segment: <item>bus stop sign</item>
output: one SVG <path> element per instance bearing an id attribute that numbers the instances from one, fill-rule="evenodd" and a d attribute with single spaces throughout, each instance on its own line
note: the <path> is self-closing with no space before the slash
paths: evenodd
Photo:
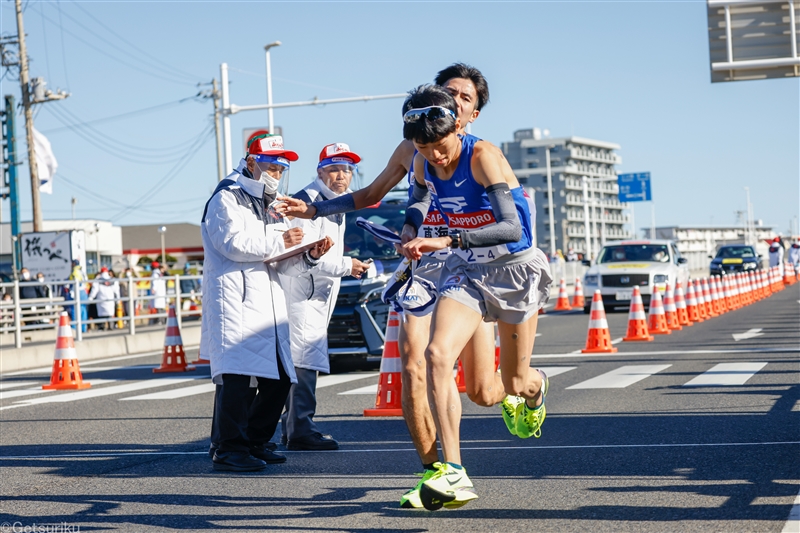
<path id="1" fill-rule="evenodd" d="M 618 175 L 619 197 L 620 202 L 652 201 L 650 174 L 648 171 L 643 173 L 638 173 L 622 174 Z"/>

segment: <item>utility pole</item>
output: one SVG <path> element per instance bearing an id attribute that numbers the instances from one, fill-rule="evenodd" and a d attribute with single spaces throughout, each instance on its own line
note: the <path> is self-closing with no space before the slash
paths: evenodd
<path id="1" fill-rule="evenodd" d="M 24 110 L 30 174 L 33 212 L 33 232 L 41 231 L 43 223 L 40 202 L 38 172 L 33 139 L 33 121 L 31 105 L 28 63 L 23 20 L 21 0 L 15 0 L 19 48 L 20 80 L 22 95 L 22 102 Z"/>
<path id="2" fill-rule="evenodd" d="M 221 112 L 220 99 L 221 101 L 221 95 L 219 91 L 216 78 L 213 78 L 211 82 L 211 91 L 201 91 L 197 96 L 207 99 L 212 98 L 214 109 L 213 119 L 214 117 L 214 123 L 216 143 L 218 181 L 224 180 L 225 174 L 222 149 L 222 136 L 220 124 Z M 198 83 L 198 86 L 203 85 L 209 85 Z"/>

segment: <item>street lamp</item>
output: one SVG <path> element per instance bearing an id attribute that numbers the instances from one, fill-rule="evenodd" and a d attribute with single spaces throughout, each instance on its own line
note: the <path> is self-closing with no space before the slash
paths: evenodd
<path id="1" fill-rule="evenodd" d="M 161 239 L 161 258 L 162 262 L 166 265 L 165 244 L 165 234 L 167 230 L 166 226 L 162 226 L 158 228 L 158 232 L 160 233 Z"/>
<path id="2" fill-rule="evenodd" d="M 273 102 L 272 97 L 272 82 L 271 73 L 270 50 L 271 48 L 279 46 L 283 43 L 279 41 L 275 41 L 264 46 L 266 61 L 267 89 L 268 105 L 272 105 Z M 269 134 L 274 134 L 274 125 L 273 110 L 271 106 L 268 111 L 268 124 Z"/>
<path id="3" fill-rule="evenodd" d="M 546 169 L 547 175 L 548 197 L 549 220 L 550 230 L 550 254 L 551 258 L 555 258 L 555 239 L 554 218 L 553 193 L 550 160 L 550 149 L 555 147 L 555 145 L 548 145 L 546 148 Z"/>
<path id="4" fill-rule="evenodd" d="M 96 248 L 95 253 L 95 273 L 99 273 L 100 269 L 100 265 L 99 234 L 100 227 L 99 223 L 94 223 L 95 245 Z"/>

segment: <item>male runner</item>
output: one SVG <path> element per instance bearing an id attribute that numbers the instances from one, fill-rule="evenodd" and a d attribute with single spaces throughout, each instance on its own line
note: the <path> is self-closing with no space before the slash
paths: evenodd
<path id="1" fill-rule="evenodd" d="M 404 138 L 413 141 L 415 147 L 413 199 L 409 201 L 403 235 L 402 254 L 409 259 L 419 259 L 424 254 L 448 248 L 453 250 L 444 263 L 439 282 L 439 299 L 434 310 L 431 340 L 425 352 L 428 368 L 428 397 L 446 463 L 437 464 L 438 471 L 424 482 L 420 490 L 420 500 L 428 510 L 461 506 L 478 497 L 461 463 L 459 437 L 461 403 L 451 370 L 469 335 L 485 321 L 497 320 L 500 334 L 502 382 L 509 396 L 503 401 L 503 417 L 511 433 L 522 438 L 539 437 L 546 412 L 543 404 L 549 383 L 545 374 L 529 367 L 537 326 L 538 310 L 547 301 L 551 279 L 546 256 L 533 245 L 529 201 L 502 153 L 488 142 L 457 134 L 461 129 L 455 101 L 449 92 L 438 86 L 428 85 L 412 91 L 404 104 Z M 432 237 L 416 236 L 432 203 L 440 211 L 450 230 L 450 236 Z"/>
<path id="2" fill-rule="evenodd" d="M 402 366 L 402 397 L 403 413 L 410 435 L 424 467 L 423 477 L 417 485 L 402 496 L 399 504 L 403 507 L 421 507 L 419 489 L 436 471 L 433 465 L 439 460 L 436 445 L 436 431 L 427 397 L 425 349 L 430 337 L 431 307 L 425 315 L 415 317 L 414 310 L 409 310 L 401 324 L 399 343 Z M 405 140 L 398 145 L 385 168 L 368 187 L 331 201 L 317 202 L 308 205 L 294 198 L 287 201 L 286 214 L 303 218 L 320 217 L 352 211 L 377 203 L 410 172 L 416 151 L 411 141 Z M 476 405 L 495 406 L 505 396 L 500 378 L 494 371 L 495 338 L 492 324 L 486 323 L 476 330 L 470 341 L 464 347 L 461 357 L 468 396 Z M 455 99 L 461 126 L 459 133 L 463 134 L 466 124 L 473 122 L 489 99 L 488 84 L 479 70 L 458 62 L 440 71 L 434 81 L 449 92 Z M 420 259 L 414 273 L 416 279 L 423 278 L 435 286 L 438 280 L 444 254 L 434 253 Z M 420 234 L 447 234 L 447 228 L 435 208 L 431 208 Z M 424 291 L 420 285 L 408 290 Z"/>

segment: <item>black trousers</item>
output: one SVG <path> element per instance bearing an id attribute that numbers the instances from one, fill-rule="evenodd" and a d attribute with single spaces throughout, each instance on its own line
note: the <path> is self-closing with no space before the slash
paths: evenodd
<path id="1" fill-rule="evenodd" d="M 262 446 L 268 442 L 276 430 L 291 384 L 290 380 L 278 358 L 277 362 L 280 380 L 257 377 L 258 388 L 250 388 L 250 376 L 234 374 L 222 374 L 222 385 L 218 387 L 215 397 L 214 418 L 212 424 L 212 442 L 218 443 L 220 452 L 249 452 L 250 448 Z"/>
<path id="2" fill-rule="evenodd" d="M 317 371 L 296 367 L 297 383 L 292 385 L 286 403 L 286 409 L 281 418 L 282 434 L 289 440 L 310 436 L 316 433 L 320 433 L 313 419 L 316 409 L 316 397 Z"/>

